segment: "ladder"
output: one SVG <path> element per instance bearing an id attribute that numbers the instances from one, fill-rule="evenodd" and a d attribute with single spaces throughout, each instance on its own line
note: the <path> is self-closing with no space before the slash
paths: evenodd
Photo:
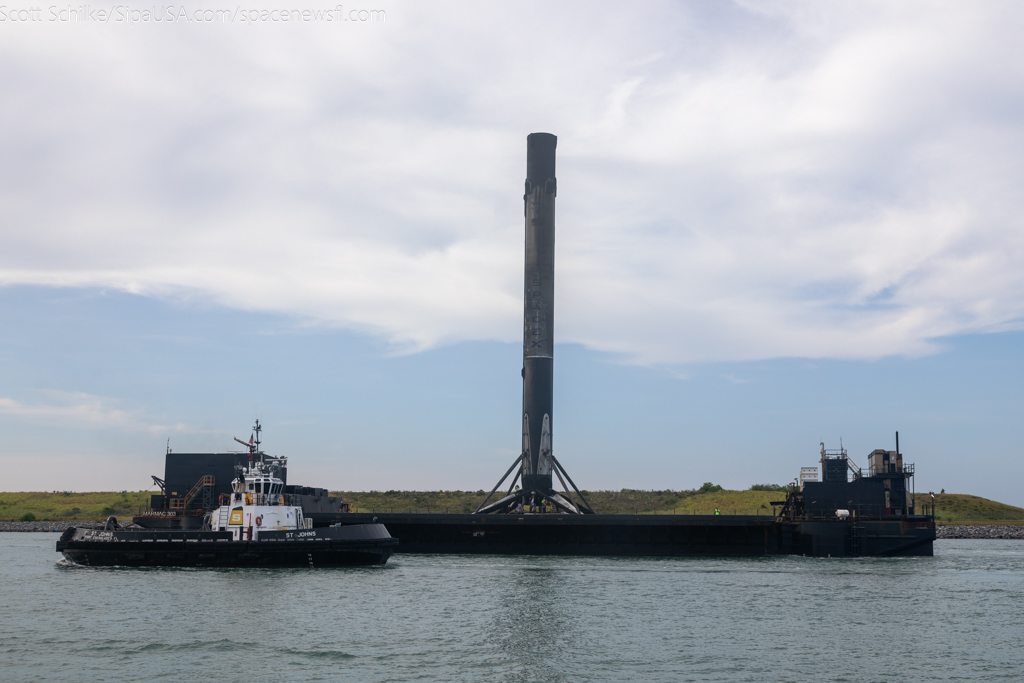
<path id="1" fill-rule="evenodd" d="M 861 532 L 866 528 L 857 524 L 856 517 L 851 517 L 850 548 L 850 556 L 857 557 L 861 555 Z"/>
<path id="2" fill-rule="evenodd" d="M 170 501 L 170 509 L 186 509 L 191 501 L 201 492 L 204 493 L 204 508 L 212 507 L 212 488 L 215 482 L 214 475 L 205 475 L 194 485 L 184 498 L 175 498 Z"/>

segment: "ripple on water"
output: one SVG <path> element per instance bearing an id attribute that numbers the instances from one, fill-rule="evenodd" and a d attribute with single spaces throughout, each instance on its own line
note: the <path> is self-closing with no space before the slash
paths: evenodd
<path id="1" fill-rule="evenodd" d="M 839 560 L 800 558 L 596 558 L 395 556 L 386 568 L 316 570 L 83 568 L 55 558 L 53 534 L 0 534 L 0 563 L 5 588 L 0 594 L 0 667 L 4 680 L 239 680 L 241 670 L 252 681 L 416 680 L 619 681 L 850 681 L 1011 680 L 1024 669 L 1016 617 L 1024 598 L 1024 543 L 1017 541 L 939 541 L 936 557 Z"/>

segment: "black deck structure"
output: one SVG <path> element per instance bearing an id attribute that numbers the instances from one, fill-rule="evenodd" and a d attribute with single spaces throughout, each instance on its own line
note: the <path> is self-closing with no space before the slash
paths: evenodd
<path id="1" fill-rule="evenodd" d="M 165 464 L 165 479 L 153 478 L 161 490 L 160 494 L 151 496 L 150 509 L 135 517 L 132 521 L 146 528 L 183 529 L 199 529 L 202 525 L 205 514 L 218 507 L 222 499 L 230 494 L 232 482 L 249 456 L 245 453 L 177 453 L 167 452 Z M 347 511 L 347 506 L 342 499 L 331 496 L 326 488 L 287 484 L 287 468 L 282 468 L 280 476 L 285 483 L 285 497 L 288 504 L 302 506 L 304 516 L 320 523 L 331 523 L 341 513 Z"/>
<path id="2" fill-rule="evenodd" d="M 160 489 L 160 494 L 151 496 L 150 508 L 132 520 L 143 528 L 194 530 L 202 527 L 205 515 L 220 506 L 230 494 L 232 481 L 239 476 L 243 466 L 251 462 L 252 458 L 266 455 L 260 448 L 260 433 L 262 429 L 257 419 L 252 438 L 249 443 L 236 438 L 237 442 L 248 448 L 243 452 L 201 453 L 175 453 L 168 447 L 165 456 L 164 479 L 153 476 L 153 481 Z M 302 507 L 304 516 L 320 526 L 326 526 L 336 521 L 339 514 L 347 511 L 348 507 L 341 498 L 332 497 L 326 488 L 287 484 L 287 466 L 276 468 L 275 473 L 284 483 L 285 504 Z"/>

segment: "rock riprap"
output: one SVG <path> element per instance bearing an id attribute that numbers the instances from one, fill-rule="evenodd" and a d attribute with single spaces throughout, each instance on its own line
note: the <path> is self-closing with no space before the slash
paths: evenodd
<path id="1" fill-rule="evenodd" d="M 939 525 L 936 530 L 938 539 L 1024 539 L 1024 526 L 1008 525 Z"/>

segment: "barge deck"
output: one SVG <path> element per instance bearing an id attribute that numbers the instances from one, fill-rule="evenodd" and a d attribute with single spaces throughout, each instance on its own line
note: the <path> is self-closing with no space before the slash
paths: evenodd
<path id="1" fill-rule="evenodd" d="M 790 520 L 767 516 L 723 515 L 584 515 L 550 514 L 497 515 L 409 513 L 346 513 L 337 520 L 342 524 L 382 523 L 400 541 L 395 553 L 620 556 L 756 556 L 793 554 L 824 557 L 932 555 L 935 536 L 934 519 L 920 515 L 875 520 L 805 519 Z"/>

